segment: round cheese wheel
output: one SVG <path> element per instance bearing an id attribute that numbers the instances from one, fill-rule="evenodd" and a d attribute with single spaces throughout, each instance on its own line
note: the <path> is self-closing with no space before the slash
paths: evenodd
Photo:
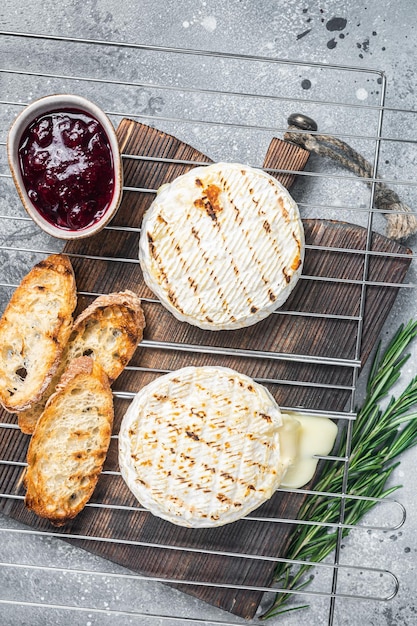
<path id="1" fill-rule="evenodd" d="M 280 409 L 268 390 L 248 377 L 229 368 L 209 366 L 197 367 L 186 367 L 161 376 L 138 392 L 124 416 L 119 435 L 119 462 L 121 473 L 127 485 L 142 505 L 155 515 L 176 524 L 195 528 L 220 526 L 240 519 L 269 499 L 279 486 L 288 465 L 281 457 L 279 432 L 282 424 Z"/>
<path id="2" fill-rule="evenodd" d="M 263 319 L 285 302 L 300 277 L 304 256 L 304 232 L 297 205 L 288 192 L 277 180 L 262 170 L 234 163 L 218 163 L 207 166 L 197 167 L 160 188 L 154 201 L 144 216 L 139 245 L 139 258 L 145 282 L 162 303 L 176 318 L 204 329 L 215 330 L 236 329 L 252 325 Z"/>

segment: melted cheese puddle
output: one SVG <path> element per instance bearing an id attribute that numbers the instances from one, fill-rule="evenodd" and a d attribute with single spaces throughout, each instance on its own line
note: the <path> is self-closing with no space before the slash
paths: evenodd
<path id="1" fill-rule="evenodd" d="M 315 458 L 316 455 L 327 455 L 331 452 L 337 436 L 337 425 L 327 417 L 320 417 L 292 412 L 290 413 L 282 413 L 283 424 L 280 430 L 280 441 L 282 461 L 288 468 L 281 483 L 281 487 L 296 489 L 308 483 L 314 475 L 319 459 Z"/>

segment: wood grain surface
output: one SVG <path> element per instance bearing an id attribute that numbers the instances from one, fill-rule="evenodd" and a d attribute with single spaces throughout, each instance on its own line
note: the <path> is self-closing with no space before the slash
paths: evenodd
<path id="1" fill-rule="evenodd" d="M 368 278 L 372 285 L 362 286 L 367 239 L 365 230 L 355 225 L 325 220 L 304 220 L 307 247 L 303 276 L 284 308 L 255 326 L 237 331 L 205 331 L 177 321 L 157 302 L 144 284 L 137 258 L 139 233 L 143 213 L 154 198 L 153 190 L 199 163 L 209 162 L 209 158 L 170 135 L 129 120 L 123 120 L 117 130 L 124 159 L 125 191 L 121 207 L 110 228 L 90 239 L 68 243 L 64 249 L 73 262 L 79 293 L 78 312 L 96 295 L 128 288 L 142 296 L 147 323 L 143 344 L 139 346 L 130 365 L 113 386 L 115 391 L 135 392 L 162 372 L 188 365 L 217 364 L 232 367 L 258 379 L 280 381 L 266 384 L 281 406 L 343 412 L 351 394 L 353 367 L 333 364 L 332 359 L 355 359 L 360 344 L 360 360 L 364 363 L 373 348 L 409 266 L 409 250 L 377 234 L 372 235 L 372 250 L 381 253 L 369 257 Z M 175 582 L 176 587 L 246 619 L 254 616 L 263 594 L 257 587 L 270 586 L 275 563 L 258 557 L 284 557 L 292 526 L 288 523 L 279 523 L 269 518 L 295 519 L 305 495 L 278 492 L 256 512 L 257 519 L 247 519 L 216 529 L 185 529 L 161 520 L 142 510 L 119 476 L 103 473 L 91 502 L 75 520 L 55 532 L 88 537 L 69 541 L 137 572 Z M 51 530 L 49 524 L 25 509 L 22 500 L 6 495 L 21 496 L 25 493 L 20 483 L 22 468 L 5 463 L 0 470 L 0 511 L 34 528 Z M 266 156 L 264 167 L 296 171 L 303 170 L 309 153 L 296 146 L 274 138 Z M 29 438 L 15 429 L 1 428 L 0 433 L 0 457 L 5 461 L 25 461 Z M 115 393 L 115 435 L 129 401 Z M 116 437 L 112 442 L 104 470 L 118 470 Z M 283 173 L 279 178 L 288 186 L 294 181 L 294 174 Z M 1 421 L 15 423 L 15 417 L 2 411 Z M 358 332 L 363 322 L 361 341 L 358 345 Z M 96 503 L 106 504 L 110 507 L 96 507 Z M 366 305 L 361 309 L 362 296 Z"/>

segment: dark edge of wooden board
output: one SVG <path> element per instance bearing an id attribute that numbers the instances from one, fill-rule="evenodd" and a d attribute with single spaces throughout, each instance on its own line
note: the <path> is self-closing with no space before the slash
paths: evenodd
<path id="1" fill-rule="evenodd" d="M 267 587 L 272 583 L 274 562 L 247 558 L 156 548 L 149 544 L 156 543 L 202 550 L 283 557 L 293 528 L 290 524 L 244 520 L 216 529 L 185 529 L 160 520 L 148 513 L 94 508 L 94 503 L 137 505 L 121 478 L 102 475 L 91 503 L 69 526 L 57 531 L 143 542 L 137 545 L 73 539 L 69 542 L 142 574 L 177 580 L 175 586 L 211 604 L 248 619 L 254 616 L 263 596 L 263 592 L 209 586 L 180 584 L 181 580 L 246 586 Z M 301 281 L 285 306 L 286 310 L 314 312 L 320 317 L 274 314 L 254 327 L 240 331 L 213 333 L 179 323 L 158 304 L 144 304 L 147 323 L 145 338 L 156 337 L 162 341 L 283 352 L 353 359 L 356 342 L 357 320 L 331 319 L 327 314 L 358 316 L 364 254 L 308 249 L 303 274 L 313 276 L 333 276 L 342 282 Z M 189 364 L 219 364 L 233 367 L 252 376 L 339 386 L 340 390 L 312 386 L 285 384 L 269 386 L 281 406 L 303 406 L 312 409 L 342 411 L 351 394 L 342 387 L 351 385 L 351 369 L 347 368 L 281 360 L 203 354 L 179 350 L 150 349 L 139 346 L 131 364 L 150 368 L 173 369 Z M 143 284 L 137 260 L 138 231 L 106 230 L 93 238 L 67 244 L 65 250 L 72 259 L 80 292 L 105 293 L 127 288 L 135 290 L 142 297 L 153 297 Z M 157 159 L 139 160 L 124 158 L 125 186 L 153 189 L 187 171 L 197 162 L 210 162 L 209 158 L 172 136 L 129 120 L 123 120 L 117 130 L 123 155 L 138 154 Z M 325 220 L 304 220 L 306 242 L 314 246 L 365 250 L 366 230 L 358 226 Z M 367 288 L 361 357 L 363 364 L 369 356 L 397 294 L 399 288 L 373 284 Z M 267 168 L 301 171 L 307 162 L 308 152 L 292 144 L 273 138 L 263 165 Z M 378 255 L 370 258 L 369 280 L 399 285 L 404 280 L 411 258 Z M 121 207 L 112 225 L 139 227 L 144 212 L 154 197 L 150 193 L 125 192 Z M 295 519 L 306 495 L 277 492 L 255 515 Z M 3 459 L 25 461 L 29 438 L 15 430 L 0 429 L 0 445 Z M 25 509 L 22 502 L 2 498 L 0 509 L 9 516 L 37 529 L 50 530 L 50 526 Z M 137 391 L 156 375 L 128 370 L 114 383 L 114 389 Z M 15 466 L 3 466 L 0 476 L 1 493 L 23 494 L 19 481 L 22 469 Z M 371 248 L 380 252 L 408 255 L 411 251 L 375 233 Z M 117 445 L 113 441 L 104 469 L 117 470 Z M 115 398 L 115 433 L 128 403 Z M 126 257 L 131 263 L 97 259 L 85 260 L 78 255 L 98 257 Z M 295 181 L 295 174 L 283 174 L 278 177 L 288 187 Z M 91 300 L 80 296 L 78 311 Z M 2 412 L 2 421 L 14 421 L 14 417 Z"/>

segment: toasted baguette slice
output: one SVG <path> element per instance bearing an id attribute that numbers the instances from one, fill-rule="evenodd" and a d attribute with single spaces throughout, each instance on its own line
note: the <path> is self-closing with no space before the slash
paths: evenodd
<path id="1" fill-rule="evenodd" d="M 120 374 L 131 358 L 138 344 L 142 338 L 145 320 L 140 300 L 131 290 L 97 297 L 76 319 L 60 365 L 56 374 L 51 381 L 39 402 L 26 411 L 19 413 L 18 418 L 19 427 L 25 434 L 32 434 L 49 397 L 53 392 L 64 370 L 72 359 L 85 355 L 90 356 L 99 362 L 112 383 Z"/>
<path id="2" fill-rule="evenodd" d="M 27 457 L 28 465 L 25 477 L 26 492 L 25 505 L 39 516 L 49 519 L 55 526 L 61 526 L 76 516 L 90 499 L 102 469 L 110 441 L 113 421 L 113 399 L 108 378 L 99 364 L 89 357 L 82 357 L 71 362 L 54 393 L 50 398 L 38 423 L 30 443 Z"/>
<path id="3" fill-rule="evenodd" d="M 16 289 L 0 321 L 0 401 L 6 410 L 13 412 L 26 409 L 39 400 L 57 369 L 65 346 L 71 331 L 76 300 L 76 285 L 73 269 L 68 258 L 64 255 L 56 254 L 48 257 L 33 267 Z"/>

